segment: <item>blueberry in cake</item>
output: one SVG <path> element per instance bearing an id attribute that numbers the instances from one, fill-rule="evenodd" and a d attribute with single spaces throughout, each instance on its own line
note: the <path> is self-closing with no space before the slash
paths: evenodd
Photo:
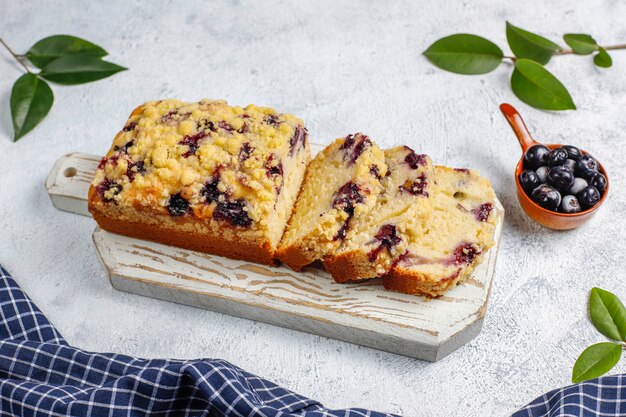
<path id="1" fill-rule="evenodd" d="M 89 210 L 101 228 L 116 233 L 224 256 L 267 264 L 275 264 L 275 253 L 299 191 L 310 156 L 307 132 L 301 120 L 292 115 L 277 113 L 274 109 L 250 105 L 244 108 L 230 106 L 223 100 L 205 100 L 195 103 L 186 103 L 176 100 L 151 101 L 135 109 L 99 166 L 89 191 Z"/>
<path id="2" fill-rule="evenodd" d="M 393 268 L 383 279 L 384 288 L 405 293 L 437 297 L 466 278 L 481 261 L 484 253 L 494 244 L 493 237 L 498 215 L 495 209 L 495 195 L 489 181 L 474 171 L 437 166 L 435 170 L 436 186 L 431 198 L 432 209 L 423 234 L 410 242 L 406 251 L 396 262 Z"/>
<path id="3" fill-rule="evenodd" d="M 309 165 L 294 211 L 277 252 L 278 258 L 294 270 L 298 270 L 314 261 L 322 259 L 337 248 L 346 238 L 355 220 L 367 214 L 375 204 L 381 189 L 381 179 L 388 173 L 383 151 L 368 137 L 360 133 L 336 140 L 317 155 Z"/>
<path id="4" fill-rule="evenodd" d="M 435 183 L 434 167 L 429 157 L 425 155 L 417 154 L 409 147 L 401 146 L 384 151 L 388 172 L 381 180 L 382 190 L 375 205 L 368 214 L 354 219 L 350 229 L 340 247 L 328 255 L 324 260 L 324 266 L 337 282 L 342 282 L 380 276 L 388 272 L 399 257 L 404 254 L 410 241 L 414 240 L 425 232 L 425 225 L 431 210 L 430 196 L 434 193 Z"/>

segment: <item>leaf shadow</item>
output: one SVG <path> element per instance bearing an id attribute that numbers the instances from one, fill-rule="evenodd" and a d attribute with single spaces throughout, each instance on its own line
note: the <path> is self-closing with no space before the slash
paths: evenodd
<path id="1" fill-rule="evenodd" d="M 10 141 L 12 141 L 13 133 L 12 122 L 10 108 L 10 99 L 11 91 L 10 89 L 1 93 L 0 94 L 0 106 L 5 109 L 8 109 L 5 111 L 0 111 L 0 136 L 5 137 Z"/>

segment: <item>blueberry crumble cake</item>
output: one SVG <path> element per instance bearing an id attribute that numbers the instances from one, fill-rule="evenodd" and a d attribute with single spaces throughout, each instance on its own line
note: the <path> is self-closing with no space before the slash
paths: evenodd
<path id="1" fill-rule="evenodd" d="M 431 196 L 435 191 L 435 182 L 434 167 L 430 158 L 422 154 L 416 154 L 410 147 L 402 146 L 384 151 L 388 172 L 381 180 L 382 190 L 376 203 L 367 215 L 356 218 L 339 248 L 324 259 L 324 266 L 337 282 L 370 278 L 383 275 L 389 271 L 400 256 L 404 254 L 410 241 L 414 240 L 425 232 L 425 225 L 431 210 Z"/>
<path id="2" fill-rule="evenodd" d="M 275 265 L 275 253 L 297 197 L 310 156 L 307 132 L 301 120 L 292 115 L 279 113 L 272 109 L 253 105 L 245 107 L 230 106 L 223 100 L 205 100 L 195 103 L 186 103 L 172 99 L 149 102 L 135 109 L 99 166 L 89 191 L 89 210 L 101 228 L 116 233 L 224 256 Z"/>
<path id="3" fill-rule="evenodd" d="M 295 208 L 277 252 L 279 259 L 293 269 L 298 270 L 314 261 L 322 259 L 337 248 L 345 239 L 356 219 L 366 215 L 376 203 L 381 187 L 381 180 L 388 173 L 383 151 L 368 137 L 360 132 L 337 140 L 318 154 L 309 165 Z"/>
<path id="4" fill-rule="evenodd" d="M 484 253 L 494 244 L 493 237 L 498 215 L 495 208 L 495 194 L 488 180 L 471 170 L 436 166 L 435 170 L 436 186 L 431 198 L 432 209 L 422 234 L 415 235 L 405 252 L 397 260 L 393 268 L 383 279 L 384 286 L 388 289 L 406 293 L 437 297 L 466 278 L 481 261 Z"/>
<path id="5" fill-rule="evenodd" d="M 493 243 L 493 235 L 497 223 L 496 198 L 489 182 L 472 170 L 435 167 L 429 157 L 404 146 L 382 151 L 367 135 L 356 133 L 336 140 L 311 160 L 307 131 L 298 117 L 253 105 L 244 107 L 230 106 L 223 100 L 205 100 L 195 103 L 167 100 L 149 102 L 135 109 L 97 169 L 88 197 L 89 210 L 101 228 L 115 233 L 227 257 L 274 265 L 280 260 L 296 271 L 315 261 L 321 261 L 337 283 L 380 276 L 386 289 L 407 293 L 437 297 L 467 278 Z"/>

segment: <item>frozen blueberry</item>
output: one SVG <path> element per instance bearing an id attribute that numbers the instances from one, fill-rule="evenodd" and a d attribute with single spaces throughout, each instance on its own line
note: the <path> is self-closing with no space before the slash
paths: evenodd
<path id="1" fill-rule="evenodd" d="M 546 161 L 549 166 L 555 166 L 564 165 L 568 157 L 568 153 L 565 149 L 561 148 L 557 148 L 550 151 L 547 157 L 546 156 Z"/>
<path id="2" fill-rule="evenodd" d="M 581 211 L 581 207 L 579 201 L 575 196 L 571 195 L 567 195 L 562 198 L 561 204 L 558 210 L 564 213 L 576 213 Z"/>
<path id="3" fill-rule="evenodd" d="M 526 170 L 519 174 L 519 180 L 522 187 L 527 194 L 530 194 L 537 187 L 541 184 L 539 177 L 535 171 L 530 170 Z"/>
<path id="4" fill-rule="evenodd" d="M 188 147 L 187 151 L 181 155 L 186 158 L 190 156 L 195 154 L 199 147 L 199 142 L 208 135 L 208 131 L 202 131 L 192 135 L 186 135 L 178 142 L 180 145 L 184 145 Z"/>
<path id="5" fill-rule="evenodd" d="M 488 202 L 489 203 L 484 203 L 479 206 L 475 209 L 473 210 L 476 220 L 481 221 L 479 222 L 484 222 L 488 221 L 490 215 L 493 210 L 493 204 Z"/>
<path id="6" fill-rule="evenodd" d="M 602 174 L 600 173 L 596 173 L 591 179 L 589 183 L 589 185 L 593 186 L 594 187 L 601 193 L 605 191 L 607 183 L 606 177 Z"/>
<path id="7" fill-rule="evenodd" d="M 548 176 L 548 182 L 558 190 L 561 191 L 565 191 L 569 190 L 574 183 L 574 175 L 567 167 L 563 165 L 564 166 L 556 166 L 550 169 Z"/>
<path id="8" fill-rule="evenodd" d="M 181 216 L 191 212 L 189 203 L 184 197 L 183 198 L 180 193 L 172 195 L 169 200 L 167 208 L 171 216 Z"/>
<path id="9" fill-rule="evenodd" d="M 583 155 L 576 163 L 575 171 L 577 175 L 583 178 L 587 179 L 591 179 L 598 171 L 598 165 L 596 160 L 592 156 L 588 155 Z"/>
<path id="10" fill-rule="evenodd" d="M 565 145 L 561 147 L 566 150 L 568 154 L 568 158 L 573 160 L 576 161 L 582 156 L 582 152 L 577 148 L 573 146 L 569 145 Z"/>
<path id="11" fill-rule="evenodd" d="M 292 156 L 301 148 L 305 148 L 307 139 L 307 129 L 299 125 L 295 128 L 294 134 L 290 140 L 290 146 L 289 155 Z"/>
<path id="12" fill-rule="evenodd" d="M 458 246 L 455 250 L 452 256 L 452 263 L 460 265 L 465 264 L 470 264 L 480 255 L 482 251 L 474 244 L 469 243 L 465 243 Z"/>
<path id="13" fill-rule="evenodd" d="M 108 202 L 114 201 L 114 197 L 122 191 L 122 185 L 110 179 L 105 177 L 105 178 L 96 188 L 97 193 L 103 201 Z M 108 191 L 110 195 L 105 196 Z"/>
<path id="14" fill-rule="evenodd" d="M 267 116 L 266 116 L 264 120 L 264 122 L 275 127 L 282 123 L 282 122 L 278 116 L 276 115 L 271 114 Z"/>
<path id="15" fill-rule="evenodd" d="M 397 236 L 396 229 L 394 225 L 388 224 L 381 226 L 378 233 L 375 235 L 374 240 L 380 242 L 379 246 L 375 248 L 368 253 L 368 257 L 370 262 L 374 262 L 378 257 L 379 254 L 385 247 L 390 254 L 393 247 L 400 243 L 401 238 Z"/>
<path id="16" fill-rule="evenodd" d="M 596 205 L 600 199 L 601 196 L 599 191 L 593 186 L 588 186 L 579 193 L 577 197 L 578 197 L 580 204 L 585 210 L 590 208 Z"/>
<path id="17" fill-rule="evenodd" d="M 549 210 L 555 211 L 559 206 L 561 202 L 561 194 L 555 189 L 551 186 L 547 184 L 543 184 L 533 190 L 531 197 L 534 202 L 543 207 Z"/>
<path id="18" fill-rule="evenodd" d="M 229 123 L 223 120 L 218 123 L 218 127 L 225 130 L 229 132 L 231 132 L 235 129 Z"/>
<path id="19" fill-rule="evenodd" d="M 249 142 L 244 142 L 241 147 L 239 153 L 239 158 L 240 162 L 244 162 L 248 159 L 249 159 L 251 155 L 255 148 L 251 146 Z"/>
<path id="20" fill-rule="evenodd" d="M 567 167 L 572 173 L 576 170 L 575 169 L 576 161 L 568 158 L 563 166 Z"/>
<path id="21" fill-rule="evenodd" d="M 414 181 L 407 181 L 404 185 L 400 186 L 401 191 L 405 191 L 415 196 L 429 197 L 429 193 L 427 189 L 428 189 L 429 183 L 427 176 L 423 171 Z"/>
<path id="22" fill-rule="evenodd" d="M 548 173 L 550 169 L 549 167 L 545 166 L 540 166 L 536 171 L 537 175 L 539 179 L 540 183 L 547 183 Z"/>
<path id="23" fill-rule="evenodd" d="M 347 213 L 351 216 L 354 214 L 354 209 L 356 204 L 364 203 L 364 195 L 360 193 L 361 189 L 357 183 L 350 181 L 345 184 L 336 191 L 333 197 L 332 206 Z"/>
<path id="24" fill-rule="evenodd" d="M 220 178 L 219 174 L 216 174 L 208 181 L 200 191 L 200 194 L 205 197 L 206 203 L 210 204 L 210 203 L 219 201 L 219 197 L 224 194 L 218 189 Z"/>
<path id="25" fill-rule="evenodd" d="M 409 152 L 405 158 L 405 162 L 413 169 L 417 169 L 421 166 L 425 166 L 427 163 L 426 155 L 422 154 L 416 154 L 410 147 L 406 146 L 405 147 Z"/>
<path id="26" fill-rule="evenodd" d="M 337 209 L 345 211 L 348 215 L 348 216 L 337 233 L 333 238 L 335 240 L 343 240 L 345 237 L 350 225 L 350 220 L 354 214 L 355 206 L 357 204 L 364 203 L 364 196 L 359 192 L 361 191 L 360 186 L 356 183 L 349 181 L 336 191 L 333 197 L 332 206 Z"/>
<path id="27" fill-rule="evenodd" d="M 589 185 L 587 181 L 586 180 L 582 178 L 576 177 L 573 184 L 568 191 L 569 194 L 574 195 L 578 194 L 580 192 Z"/>
<path id="28" fill-rule="evenodd" d="M 368 136 L 356 133 L 358 134 L 352 135 L 348 135 L 345 140 L 340 149 L 344 151 L 344 160 L 348 160 L 348 166 L 353 165 L 363 152 L 372 146 L 372 142 Z"/>
<path id="29" fill-rule="evenodd" d="M 550 151 L 546 146 L 538 144 L 531 147 L 527 150 L 524 157 L 525 159 L 526 167 L 530 169 L 535 169 L 539 167 L 544 164 L 547 156 Z"/>
<path id="30" fill-rule="evenodd" d="M 241 199 L 230 201 L 218 202 L 213 213 L 213 217 L 215 220 L 226 221 L 230 222 L 233 226 L 248 227 L 252 224 L 252 220 L 248 215 L 245 200 Z"/>
<path id="31" fill-rule="evenodd" d="M 370 167 L 369 171 L 375 178 L 379 180 L 382 178 L 378 167 L 376 164 L 371 164 Z"/>

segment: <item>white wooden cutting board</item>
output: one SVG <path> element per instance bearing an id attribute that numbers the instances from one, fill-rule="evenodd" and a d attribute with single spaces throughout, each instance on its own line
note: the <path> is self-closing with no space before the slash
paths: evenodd
<path id="1" fill-rule="evenodd" d="M 497 209 L 501 214 L 495 233 L 496 245 L 486 254 L 483 262 L 468 280 L 435 300 L 387 291 L 378 279 L 359 283 L 338 284 L 321 268 L 309 267 L 298 273 L 284 267 L 272 267 L 215 256 L 109 233 L 96 227 L 93 233 L 93 241 L 113 287 L 119 290 L 220 312 L 425 360 L 436 361 L 452 352 L 476 336 L 482 327 L 496 262 L 497 251 L 502 227 L 503 209 L 497 201 Z M 101 156 L 73 153 L 60 158 L 55 164 L 46 182 L 46 187 L 54 205 L 59 209 L 88 216 L 86 194 Z"/>

